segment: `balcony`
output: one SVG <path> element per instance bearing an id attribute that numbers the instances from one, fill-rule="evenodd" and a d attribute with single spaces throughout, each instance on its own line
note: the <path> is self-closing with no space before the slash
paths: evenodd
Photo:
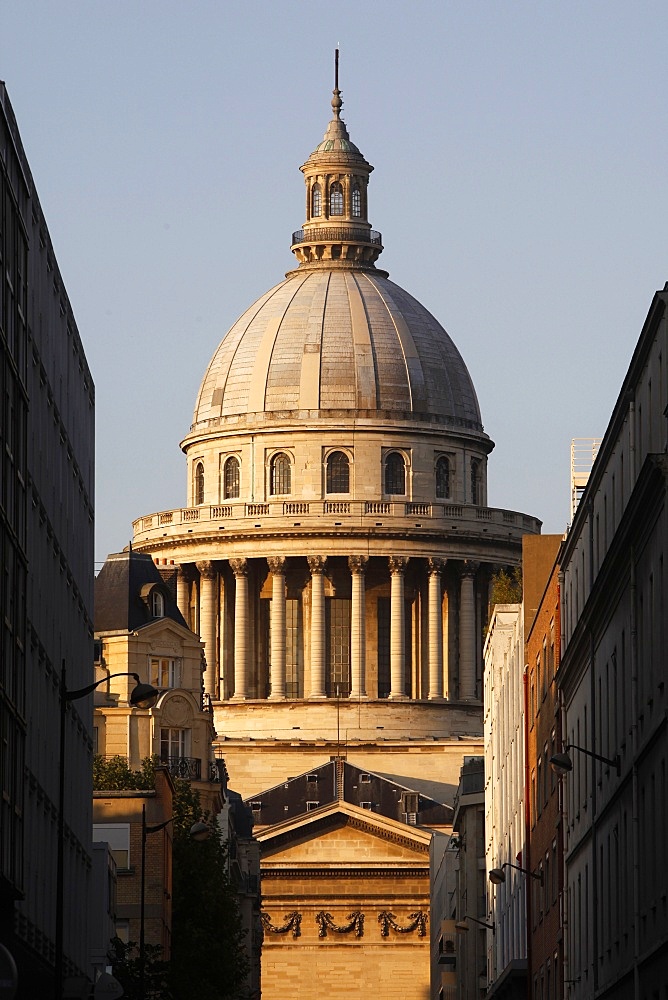
<path id="1" fill-rule="evenodd" d="M 361 243 L 382 246 L 382 235 L 379 231 L 350 226 L 336 226 L 332 225 L 308 230 L 300 229 L 292 234 L 292 246 L 304 243 L 330 243 L 334 242 L 349 243 Z"/>
<path id="2" fill-rule="evenodd" d="M 449 532 L 454 528 L 461 532 L 516 539 L 525 533 L 540 533 L 541 520 L 518 512 L 449 502 L 412 502 L 404 500 L 374 500 L 354 499 L 343 501 L 285 501 L 281 499 L 260 503 L 235 502 L 222 505 L 217 504 L 163 511 L 141 517 L 133 522 L 135 544 L 158 542 L 162 539 L 208 533 L 243 534 L 255 535 L 258 528 L 271 530 L 296 528 L 302 533 L 309 531 L 326 532 L 339 527 L 374 532 L 376 528 Z"/>
<path id="3" fill-rule="evenodd" d="M 198 758 L 184 757 L 161 757 L 161 763 L 167 766 L 172 777 L 178 778 L 190 781 L 196 781 L 201 780 L 201 760 Z"/>

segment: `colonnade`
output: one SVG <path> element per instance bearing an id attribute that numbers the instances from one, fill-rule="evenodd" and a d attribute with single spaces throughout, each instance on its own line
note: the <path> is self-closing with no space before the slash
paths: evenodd
<path id="1" fill-rule="evenodd" d="M 468 560 L 457 561 L 459 587 L 457 596 L 458 626 L 455 645 L 457 658 L 458 700 L 472 701 L 477 699 L 476 681 L 479 656 L 476 640 L 476 594 L 475 579 L 479 564 Z M 444 660 L 447 656 L 447 642 L 444 638 L 443 615 L 443 574 L 447 560 L 438 558 L 420 560 L 426 570 L 426 675 L 429 700 L 451 699 L 453 694 L 444 678 Z M 310 685 L 304 696 L 312 700 L 326 699 L 327 695 L 325 572 L 328 558 L 322 555 L 308 555 L 307 560 L 310 577 L 310 628 L 307 637 L 310 656 Z M 386 556 L 390 579 L 389 652 L 390 700 L 406 700 L 406 641 L 405 578 L 409 556 Z M 366 657 L 367 635 L 366 578 L 369 556 L 352 554 L 347 561 L 351 576 L 350 639 L 350 699 L 367 698 Z M 267 563 L 271 578 L 270 622 L 270 700 L 279 701 L 286 699 L 286 556 L 268 556 Z M 234 577 L 234 702 L 248 699 L 252 688 L 249 633 L 251 610 L 249 603 L 248 558 L 234 558 L 227 560 Z M 217 697 L 218 647 L 218 611 L 217 568 L 210 560 L 195 563 L 199 576 L 198 615 L 200 636 L 204 644 L 206 661 L 204 688 L 213 698 Z M 187 565 L 179 568 L 177 587 L 177 603 L 185 618 L 189 620 L 190 585 Z"/>

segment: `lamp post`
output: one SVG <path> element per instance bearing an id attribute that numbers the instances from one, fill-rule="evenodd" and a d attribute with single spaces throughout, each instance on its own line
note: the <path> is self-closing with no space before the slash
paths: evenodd
<path id="1" fill-rule="evenodd" d="M 174 821 L 174 816 L 158 824 L 146 825 L 146 807 L 145 802 L 142 806 L 141 876 L 140 901 L 140 930 L 139 953 L 139 992 L 140 1000 L 145 1000 L 145 974 L 146 958 L 145 935 L 145 892 L 146 870 L 146 841 L 148 835 L 164 830 L 168 824 Z M 211 831 L 209 826 L 202 822 L 197 822 L 190 828 L 190 835 L 194 840 L 199 842 L 209 839 Z"/>
<path id="2" fill-rule="evenodd" d="M 573 762 L 569 752 L 571 750 L 576 750 L 592 758 L 615 768 L 617 777 L 621 777 L 621 759 L 619 753 L 613 758 L 609 758 L 582 747 L 572 744 L 564 744 L 564 751 L 553 755 L 549 760 L 549 764 L 552 769 L 557 775 L 562 776 L 573 770 Z"/>
<path id="3" fill-rule="evenodd" d="M 504 862 L 500 867 L 490 870 L 489 875 L 489 880 L 494 884 L 500 884 L 506 882 L 506 875 L 503 868 L 510 867 L 539 881 L 542 886 L 543 882 L 543 876 L 542 872 L 537 873 L 508 862 Z"/>
<path id="4" fill-rule="evenodd" d="M 155 704 L 160 694 L 152 685 L 141 683 L 138 674 L 130 672 L 122 672 L 108 675 L 98 681 L 79 689 L 68 691 L 66 683 L 66 664 L 63 660 L 59 687 L 60 707 L 59 760 L 59 788 L 57 840 L 56 908 L 55 949 L 55 979 L 54 994 L 55 1000 L 62 1000 L 64 985 L 63 976 L 64 966 L 64 819 L 65 761 L 65 743 L 66 713 L 68 703 L 83 698 L 90 694 L 101 684 L 116 676 L 129 676 L 134 678 L 136 685 L 131 693 L 130 702 L 134 707 L 149 708 Z"/>

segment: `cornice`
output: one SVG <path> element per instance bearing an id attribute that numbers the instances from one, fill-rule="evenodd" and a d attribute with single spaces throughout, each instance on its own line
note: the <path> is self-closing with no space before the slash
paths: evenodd
<path id="1" fill-rule="evenodd" d="M 261 862 L 261 872 L 263 878 L 280 880 L 331 879 L 340 881 L 353 879 L 357 880 L 366 879 L 382 880 L 398 878 L 418 878 L 429 877 L 429 865 L 426 860 L 424 866 L 403 868 L 398 866 L 386 865 L 375 868 L 347 868 L 343 869 L 322 867 L 310 868 L 296 866 L 288 868 L 275 868 L 265 862 Z"/>

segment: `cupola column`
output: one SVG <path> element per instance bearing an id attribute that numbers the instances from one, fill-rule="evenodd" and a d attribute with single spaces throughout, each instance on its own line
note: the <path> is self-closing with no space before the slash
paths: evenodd
<path id="1" fill-rule="evenodd" d="M 351 687 L 350 698 L 355 699 L 366 697 L 365 678 L 366 644 L 366 613 L 365 590 L 365 572 L 369 557 L 361 555 L 354 555 L 347 558 L 352 577 L 351 628 Z"/>
<path id="2" fill-rule="evenodd" d="M 442 607 L 441 574 L 444 564 L 443 560 L 431 558 L 428 562 L 428 630 L 429 700 L 442 699 L 443 695 L 443 622 Z"/>
<path id="3" fill-rule="evenodd" d="M 321 699 L 326 697 L 325 684 L 325 610 L 324 587 L 324 568 L 326 560 L 324 556 L 317 555 L 307 557 L 308 564 L 311 574 L 311 686 L 310 698 Z"/>
<path id="4" fill-rule="evenodd" d="M 466 701 L 476 700 L 476 664 L 474 579 L 478 567 L 478 563 L 468 560 L 464 563 L 461 580 L 460 603 L 459 666 L 459 699 Z"/>
<path id="5" fill-rule="evenodd" d="M 389 561 L 391 580 L 390 619 L 390 699 L 401 700 L 406 698 L 405 689 L 405 618 L 404 575 L 409 559 L 401 556 L 390 556 Z"/>
<path id="6" fill-rule="evenodd" d="M 271 690 L 270 699 L 275 700 L 281 700 L 285 699 L 286 667 L 286 603 L 285 580 L 285 557 L 268 557 L 267 560 L 272 576 L 271 627 Z"/>
<path id="7" fill-rule="evenodd" d="M 234 665 L 234 694 L 232 700 L 244 700 L 248 698 L 249 663 L 248 650 L 248 564 L 246 559 L 232 559 L 228 562 L 235 576 L 235 604 Z"/>
<path id="8" fill-rule="evenodd" d="M 191 627 L 190 614 L 190 572 L 186 565 L 182 564 L 178 566 L 177 579 L 177 606 L 189 628 Z"/>
<path id="9" fill-rule="evenodd" d="M 217 573 L 213 562 L 203 561 L 195 564 L 200 575 L 200 637 L 204 644 L 204 652 L 206 660 L 206 668 L 204 676 L 204 691 L 213 698 L 217 696 L 216 685 L 218 659 L 216 647 L 217 634 L 216 591 Z"/>

